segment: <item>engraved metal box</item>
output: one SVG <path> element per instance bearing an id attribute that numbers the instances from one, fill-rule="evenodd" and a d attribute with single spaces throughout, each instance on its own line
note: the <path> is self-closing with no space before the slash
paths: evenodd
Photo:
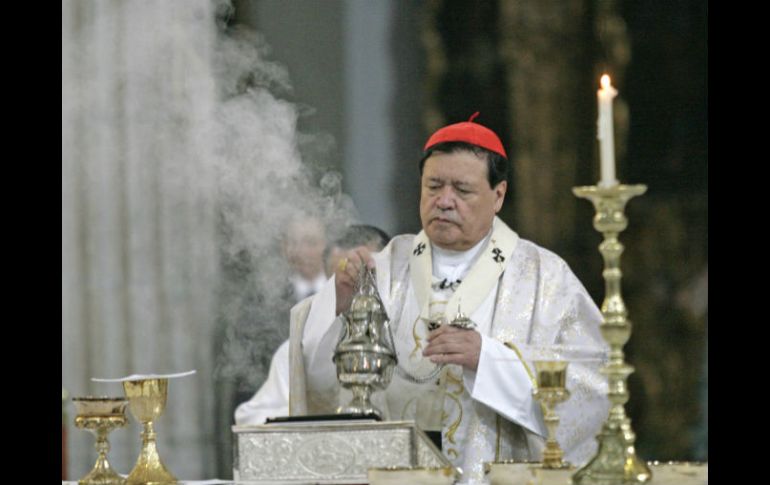
<path id="1" fill-rule="evenodd" d="M 411 421 L 366 422 L 356 421 L 276 423 L 264 425 L 233 426 L 234 440 L 234 480 L 270 483 L 338 483 L 368 483 L 367 472 L 369 468 L 418 466 L 423 467 L 443 467 L 452 465 L 421 430 Z"/>

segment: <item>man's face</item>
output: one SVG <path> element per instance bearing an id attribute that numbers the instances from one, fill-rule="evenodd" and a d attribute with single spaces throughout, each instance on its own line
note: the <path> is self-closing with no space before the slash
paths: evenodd
<path id="1" fill-rule="evenodd" d="M 285 255 L 293 270 L 304 278 L 309 280 L 314 278 L 323 272 L 323 252 L 325 245 L 325 231 L 320 221 L 312 217 L 293 221 L 289 225 L 284 246 Z"/>
<path id="2" fill-rule="evenodd" d="M 431 241 L 442 249 L 457 250 L 468 250 L 488 234 L 492 224 L 495 214 L 501 209 L 508 182 L 502 181 L 495 188 L 490 187 L 487 176 L 487 161 L 468 151 L 459 151 L 451 153 L 434 153 L 425 161 L 421 182 L 420 216 L 423 228 Z"/>

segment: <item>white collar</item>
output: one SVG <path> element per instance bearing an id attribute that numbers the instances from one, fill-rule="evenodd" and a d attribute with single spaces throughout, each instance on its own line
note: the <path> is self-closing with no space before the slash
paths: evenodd
<path id="1" fill-rule="evenodd" d="M 470 264 L 467 273 L 462 278 L 462 283 L 453 294 L 446 310 L 453 316 L 457 312 L 458 302 L 462 300 L 462 310 L 467 314 L 472 314 L 494 287 L 509 261 L 518 241 L 518 235 L 496 216 L 488 243 L 485 248 L 485 240 L 480 242 L 479 256 Z M 428 318 L 428 307 L 432 289 L 433 271 L 432 259 L 433 247 L 423 229 L 413 240 L 413 250 L 409 260 L 410 277 L 422 316 Z"/>
<path id="2" fill-rule="evenodd" d="M 326 275 L 322 272 L 311 280 L 308 280 L 299 275 L 295 274 L 291 275 L 290 278 L 296 297 L 300 300 L 317 292 L 321 289 L 326 281 Z"/>
<path id="3" fill-rule="evenodd" d="M 439 247 L 431 242 L 432 258 L 432 272 L 433 276 L 439 279 L 447 279 L 451 282 L 463 278 L 491 237 L 492 230 L 491 227 L 489 233 L 470 249 L 463 251 L 457 251 L 444 249 Z"/>

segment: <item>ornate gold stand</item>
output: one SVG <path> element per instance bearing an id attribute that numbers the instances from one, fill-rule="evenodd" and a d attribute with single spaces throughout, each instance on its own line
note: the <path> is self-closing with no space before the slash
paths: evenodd
<path id="1" fill-rule="evenodd" d="M 605 240 L 598 246 L 605 263 L 603 274 L 606 285 L 606 294 L 601 310 L 604 318 L 600 328 L 603 336 L 610 346 L 610 363 L 601 370 L 608 378 L 609 391 L 608 395 L 611 405 L 609 416 L 597 438 L 599 445 L 596 455 L 572 476 L 573 483 L 579 485 L 614 485 L 624 483 L 645 483 L 653 477 L 647 464 L 636 455 L 634 444 L 635 438 L 630 419 L 626 415 L 624 407 L 629 398 L 627 387 L 628 376 L 633 372 L 633 367 L 625 363 L 622 349 L 631 336 L 631 323 L 627 318 L 627 311 L 621 295 L 620 281 L 622 274 L 620 268 L 620 257 L 624 248 L 618 240 L 618 234 L 627 228 L 628 221 L 624 212 L 626 203 L 632 198 L 643 194 L 648 188 L 644 185 L 618 185 L 610 187 L 587 186 L 573 188 L 573 192 L 577 197 L 589 199 L 597 210 L 593 222 L 594 228 L 603 234 Z"/>
<path id="2" fill-rule="evenodd" d="M 534 397 L 542 403 L 545 410 L 544 420 L 548 431 L 548 437 L 543 455 L 543 468 L 554 469 L 569 468 L 570 464 L 562 460 L 563 452 L 556 439 L 556 433 L 560 419 L 554 410 L 555 405 L 568 399 L 570 393 L 566 388 L 566 374 L 568 361 L 534 361 L 537 378 L 537 387 L 533 392 Z"/>
<path id="3" fill-rule="evenodd" d="M 164 411 L 167 399 L 168 379 L 163 378 L 159 379 L 148 379 L 132 381 L 124 381 L 123 384 L 126 396 L 129 400 L 129 408 L 136 419 L 143 425 L 142 438 L 142 448 L 136 464 L 126 479 L 127 485 L 165 485 L 177 483 L 177 479 L 166 469 L 159 456 L 156 446 L 156 436 L 153 425 L 153 420 L 157 419 Z"/>
<path id="4" fill-rule="evenodd" d="M 108 435 L 113 429 L 125 426 L 127 421 L 124 411 L 128 402 L 122 398 L 98 397 L 73 397 L 73 401 L 76 407 L 77 413 L 75 424 L 78 428 L 85 429 L 93 433 L 96 437 L 96 448 L 98 455 L 97 461 L 91 471 L 84 477 L 78 481 L 78 485 L 124 485 L 125 481 L 110 465 L 107 459 L 107 454 L 110 448 L 108 440 Z"/>

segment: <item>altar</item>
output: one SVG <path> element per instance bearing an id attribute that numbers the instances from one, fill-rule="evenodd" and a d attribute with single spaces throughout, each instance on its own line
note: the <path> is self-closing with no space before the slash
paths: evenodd
<path id="1" fill-rule="evenodd" d="M 368 470 L 374 468 L 441 468 L 453 471 L 452 465 L 422 430 L 411 421 L 346 421 L 293 422 L 233 427 L 235 455 L 233 473 L 234 479 L 258 483 L 273 483 L 277 481 L 288 483 L 350 484 L 367 483 Z"/>
<path id="2" fill-rule="evenodd" d="M 509 464 L 499 470 L 497 474 L 490 476 L 490 485 L 525 484 L 540 485 L 564 485 L 569 484 L 570 470 L 542 470 L 535 464 L 519 463 L 521 464 Z M 651 485 L 703 485 L 708 483 L 708 463 L 676 462 L 663 463 L 655 462 L 649 462 L 650 467 L 653 471 L 653 480 L 647 483 Z M 319 483 L 318 481 L 244 481 L 211 479 L 209 480 L 179 480 L 178 485 L 253 485 L 257 483 L 265 485 L 285 485 L 289 483 L 297 485 L 311 485 Z M 77 485 L 78 481 L 62 481 L 62 485 Z M 371 482 L 367 480 L 359 483 L 376 485 L 377 482 Z"/>

